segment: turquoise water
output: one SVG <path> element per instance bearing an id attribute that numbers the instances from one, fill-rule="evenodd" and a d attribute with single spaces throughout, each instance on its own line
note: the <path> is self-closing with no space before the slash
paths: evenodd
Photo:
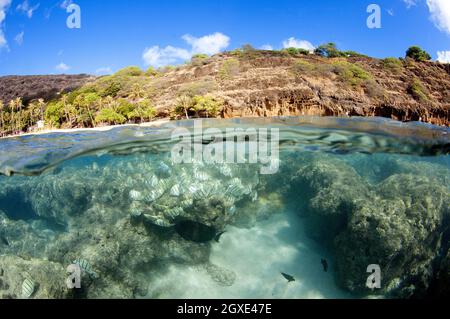
<path id="1" fill-rule="evenodd" d="M 448 294 L 450 255 L 450 192 L 449 129 L 415 123 L 407 124 L 379 119 L 301 118 L 203 120 L 201 133 L 196 121 L 171 122 L 157 127 L 120 127 L 107 131 L 91 131 L 34 135 L 0 140 L 0 298 L 418 298 L 444 296 Z M 172 137 L 174 130 L 183 128 L 189 131 L 189 150 L 226 148 L 224 152 L 242 150 L 246 162 L 211 163 L 204 158 L 192 157 L 190 163 L 177 163 L 173 150 L 181 141 Z M 212 128 L 228 137 L 227 129 L 249 130 L 223 145 L 203 132 Z M 80 290 L 67 287 L 68 266 L 73 264 L 79 267 Z M 367 287 L 369 265 L 377 265 L 380 272 L 380 285 Z M 252 141 L 265 141 L 265 131 L 269 136 L 268 153 L 264 154 Z"/>

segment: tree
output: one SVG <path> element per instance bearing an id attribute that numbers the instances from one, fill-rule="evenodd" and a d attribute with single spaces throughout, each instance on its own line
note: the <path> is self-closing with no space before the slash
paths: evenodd
<path id="1" fill-rule="evenodd" d="M 137 104 L 133 112 L 130 113 L 130 119 L 137 120 L 138 120 L 142 123 L 146 120 L 151 120 L 155 117 L 156 113 L 156 111 L 153 107 L 149 99 L 145 99 L 137 103 Z"/>
<path id="2" fill-rule="evenodd" d="M 184 113 L 186 117 L 186 119 L 189 119 L 189 115 L 188 114 L 191 109 L 193 105 L 193 101 L 192 98 L 186 95 L 183 95 L 176 99 L 176 101 L 175 112 L 179 114 L 182 113 Z"/>
<path id="3" fill-rule="evenodd" d="M 46 104 L 44 100 L 45 99 L 40 98 L 39 100 L 38 98 L 37 104 L 39 108 L 40 116 L 39 114 L 39 119 L 42 120 L 44 119 L 44 114 L 46 106 Z"/>
<path id="4" fill-rule="evenodd" d="M 104 108 L 99 111 L 99 112 L 95 118 L 95 122 L 97 123 L 116 124 L 122 124 L 126 122 L 126 118 L 123 115 L 119 114 L 111 108 Z"/>
<path id="5" fill-rule="evenodd" d="M 414 59 L 415 61 L 419 61 L 422 62 L 431 60 L 431 55 L 427 52 L 421 49 L 421 48 L 417 46 L 413 46 L 409 48 L 406 53 L 406 57 L 408 57 Z"/>
<path id="6" fill-rule="evenodd" d="M 91 126 L 95 124 L 94 114 L 97 108 L 99 101 L 101 101 L 101 97 L 95 93 L 82 93 L 75 98 L 74 103 L 78 109 L 77 116 L 77 122 L 82 123 L 86 126 Z"/>
<path id="7" fill-rule="evenodd" d="M 330 42 L 330 43 L 325 44 L 321 45 L 315 49 L 314 53 L 317 55 L 324 57 L 332 58 L 339 57 L 344 57 L 346 56 L 344 52 L 339 51 L 335 43 Z"/>
<path id="8" fill-rule="evenodd" d="M 145 92 L 141 86 L 140 84 L 136 83 L 132 86 L 132 89 L 129 95 L 129 98 L 136 101 L 137 100 L 143 99 L 145 96 Z"/>

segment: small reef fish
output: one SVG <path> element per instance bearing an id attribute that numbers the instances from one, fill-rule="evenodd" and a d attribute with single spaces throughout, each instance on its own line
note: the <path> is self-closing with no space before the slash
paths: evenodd
<path id="1" fill-rule="evenodd" d="M 227 232 L 225 231 L 221 232 L 220 232 L 215 236 L 214 240 L 218 243 L 220 242 L 220 239 L 223 234 Z"/>
<path id="2" fill-rule="evenodd" d="M 26 279 L 23 281 L 22 288 L 22 298 L 27 299 L 31 297 L 34 293 L 36 289 L 36 285 L 34 281 L 30 279 Z"/>
<path id="3" fill-rule="evenodd" d="M 285 273 L 281 273 L 281 275 L 289 282 L 287 283 L 294 282 L 295 282 L 295 278 L 294 277 L 290 275 Z"/>
<path id="4" fill-rule="evenodd" d="M 5 245 L 7 246 L 11 245 L 10 244 L 6 237 L 2 235 L 0 235 L 0 242 Z"/>
<path id="5" fill-rule="evenodd" d="M 77 265 L 91 277 L 95 279 L 96 278 L 98 278 L 97 272 L 93 271 L 91 264 L 86 260 L 84 259 L 75 259 L 77 260 L 73 261 L 73 264 Z"/>
<path id="6" fill-rule="evenodd" d="M 328 272 L 328 263 L 326 259 L 322 259 L 321 261 L 324 271 L 324 272 Z"/>

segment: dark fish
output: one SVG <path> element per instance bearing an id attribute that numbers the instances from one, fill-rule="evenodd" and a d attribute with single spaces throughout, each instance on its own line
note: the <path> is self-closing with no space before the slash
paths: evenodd
<path id="1" fill-rule="evenodd" d="M 283 273 L 280 274 L 290 283 L 291 282 L 295 282 L 295 278 L 293 276 Z"/>
<path id="2" fill-rule="evenodd" d="M 8 246 L 10 245 L 9 242 L 5 236 L 0 235 L 0 240 L 4 245 Z"/>
<path id="3" fill-rule="evenodd" d="M 193 221 L 186 220 L 176 223 L 174 227 L 176 231 L 183 239 L 194 242 L 200 243 L 204 243 L 208 242 L 212 240 L 216 237 L 217 231 L 214 227 L 212 227 Z"/>
<path id="4" fill-rule="evenodd" d="M 220 241 L 221 236 L 226 232 L 224 231 L 219 233 L 215 236 L 214 240 L 215 238 L 215 241 L 219 243 Z"/>
<path id="5" fill-rule="evenodd" d="M 321 261 L 324 271 L 324 272 L 328 272 L 328 263 L 326 259 L 322 259 Z"/>

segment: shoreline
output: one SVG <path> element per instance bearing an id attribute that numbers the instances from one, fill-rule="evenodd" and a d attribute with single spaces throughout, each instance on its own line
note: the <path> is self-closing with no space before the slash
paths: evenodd
<path id="1" fill-rule="evenodd" d="M 12 135 L 9 135 L 0 137 L 0 140 L 11 138 L 14 138 L 26 136 L 37 136 L 46 134 L 59 133 L 86 132 L 103 132 L 111 130 L 115 128 L 122 127 L 148 127 L 157 126 L 165 124 L 182 120 L 186 119 L 172 120 L 167 117 L 165 118 L 161 118 L 157 120 L 149 122 L 145 122 L 138 124 L 127 124 L 113 125 L 101 126 L 90 128 L 79 128 L 57 129 L 43 129 L 38 131 Z M 341 116 L 331 116 L 331 118 L 350 119 L 372 119 L 376 118 L 389 120 L 399 124 L 418 123 L 434 127 L 439 128 L 450 130 L 450 126 L 440 125 L 436 125 L 425 122 L 419 121 L 412 121 L 406 122 L 386 117 L 368 116 Z M 246 116 L 242 117 L 218 117 L 213 119 L 230 119 L 261 118 L 266 119 L 272 117 L 258 116 Z M 329 118 L 329 116 L 313 116 L 311 117 L 324 118 Z M 191 120 L 197 119 L 199 118 L 191 118 Z M 305 117 L 309 117 L 308 115 Z"/>
<path id="2" fill-rule="evenodd" d="M 123 127 L 127 126 L 128 127 L 132 126 L 141 127 L 149 127 L 168 123 L 172 121 L 168 118 L 163 118 L 165 119 L 161 119 L 154 121 L 150 122 L 146 122 L 138 124 L 128 124 L 114 125 L 102 126 L 91 128 L 82 128 L 60 129 L 45 129 L 37 131 L 20 134 L 11 135 L 0 137 L 0 140 L 9 138 L 13 138 L 26 136 L 37 135 L 41 135 L 55 133 L 67 133 L 85 131 L 108 131 L 115 128 L 119 127 Z"/>

